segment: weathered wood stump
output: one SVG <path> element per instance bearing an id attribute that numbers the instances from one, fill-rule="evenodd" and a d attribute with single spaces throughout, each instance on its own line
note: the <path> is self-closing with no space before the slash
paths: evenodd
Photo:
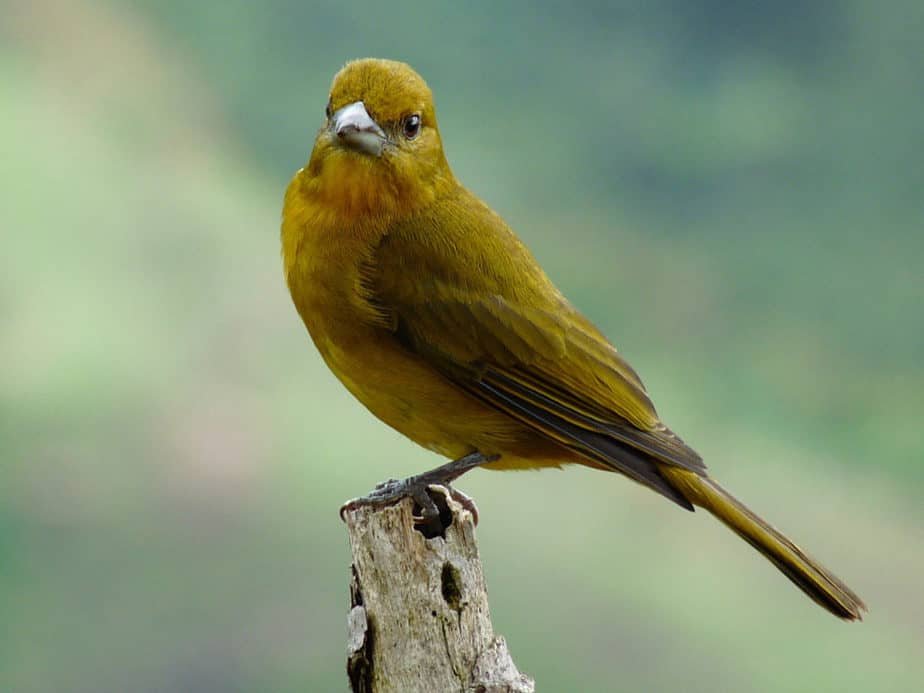
<path id="1" fill-rule="evenodd" d="M 473 516 L 437 485 L 429 490 L 440 511 L 440 519 L 425 527 L 415 526 L 413 501 L 407 499 L 394 506 L 381 509 L 359 508 L 345 513 L 353 556 L 347 666 L 351 689 L 356 693 L 440 693 L 447 690 L 471 693 L 533 693 L 533 681 L 519 672 L 510 657 L 504 638 L 495 635 L 490 617 L 487 593 L 475 537 Z"/>

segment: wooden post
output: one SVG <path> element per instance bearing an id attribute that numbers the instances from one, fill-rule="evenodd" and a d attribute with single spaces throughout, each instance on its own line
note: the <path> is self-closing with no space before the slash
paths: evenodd
<path id="1" fill-rule="evenodd" d="M 362 507 L 345 513 L 353 557 L 347 669 L 353 693 L 441 693 L 448 690 L 469 693 L 533 693 L 533 681 L 519 672 L 512 661 L 503 638 L 494 634 L 471 513 L 450 497 L 443 487 L 435 486 L 429 491 L 440 510 L 440 518 L 426 527 L 416 527 L 413 520 L 413 501 L 406 499 L 397 505 L 380 509 Z"/>

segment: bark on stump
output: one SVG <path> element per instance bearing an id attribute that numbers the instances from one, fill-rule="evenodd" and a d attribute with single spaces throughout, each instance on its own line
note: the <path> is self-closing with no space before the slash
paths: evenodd
<path id="1" fill-rule="evenodd" d="M 353 693 L 440 693 L 447 690 L 469 693 L 533 693 L 533 681 L 519 672 L 512 661 L 503 638 L 494 634 L 471 513 L 451 498 L 443 487 L 433 486 L 430 493 L 440 510 L 440 520 L 425 528 L 415 527 L 412 516 L 414 503 L 409 499 L 382 509 L 361 508 L 344 513 L 353 555 L 347 669 Z"/>

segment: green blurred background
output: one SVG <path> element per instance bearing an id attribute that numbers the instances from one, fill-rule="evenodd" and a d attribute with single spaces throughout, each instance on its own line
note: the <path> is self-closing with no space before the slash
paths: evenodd
<path id="1" fill-rule="evenodd" d="M 924 433 L 924 165 L 924 3 L 852 0 L 663 0 L 585 4 L 320 2 L 0 0 L 0 226 L 3 240 L 0 322 L 0 691 L 343 691 L 349 552 L 337 507 L 384 477 L 410 474 L 439 462 L 375 420 L 328 374 L 290 303 L 280 271 L 278 225 L 283 186 L 308 156 L 333 73 L 348 59 L 370 55 L 408 60 L 427 78 L 436 95 L 448 155 L 459 178 L 508 218 L 566 294 L 609 334 L 642 375 L 666 421 L 704 455 L 716 477 L 841 574 L 872 607 L 864 624 L 845 625 L 815 607 L 758 556 L 704 513 L 689 515 L 625 480 L 582 469 L 515 474 L 474 471 L 461 484 L 481 505 L 479 534 L 496 628 L 508 638 L 516 663 L 547 691 L 911 691 L 924 682 Z"/>

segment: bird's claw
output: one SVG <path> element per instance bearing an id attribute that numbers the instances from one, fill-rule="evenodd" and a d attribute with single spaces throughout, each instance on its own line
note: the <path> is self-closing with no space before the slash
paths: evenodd
<path id="1" fill-rule="evenodd" d="M 395 503 L 408 495 L 408 490 L 406 481 L 394 479 L 389 479 L 377 484 L 371 492 L 364 496 L 352 499 L 342 505 L 339 512 L 341 519 L 345 520 L 346 513 L 363 507 L 382 508 Z"/>
<path id="2" fill-rule="evenodd" d="M 401 480 L 389 479 L 380 483 L 366 496 L 350 500 L 340 508 L 341 519 L 345 520 L 345 514 L 361 507 L 382 508 L 396 503 L 406 497 L 412 498 L 419 509 L 420 516 L 415 516 L 415 525 L 418 517 L 423 524 L 434 525 L 440 517 L 440 510 L 429 492 L 430 487 L 441 486 L 445 488 L 449 496 L 470 512 L 476 525 L 479 517 L 477 507 L 473 499 L 464 493 L 453 488 L 450 483 L 467 471 L 482 464 L 497 461 L 498 455 L 485 455 L 478 451 L 474 451 L 433 470 Z"/>
<path id="3" fill-rule="evenodd" d="M 447 484 L 443 485 L 447 490 L 452 498 L 464 508 L 469 511 L 472 516 L 474 525 L 477 525 L 479 521 L 479 514 L 477 506 L 473 498 L 472 498 L 463 492 Z"/>
<path id="4" fill-rule="evenodd" d="M 342 521 L 346 519 L 346 513 L 365 507 L 381 508 L 396 504 L 401 500 L 408 497 L 414 501 L 420 513 L 414 516 L 415 524 L 430 524 L 440 517 L 440 510 L 428 491 L 432 488 L 444 487 L 450 497 L 471 513 L 474 522 L 477 526 L 479 518 L 477 506 L 471 497 L 446 483 L 420 483 L 424 480 L 412 478 L 401 480 L 389 479 L 380 483 L 367 495 L 349 500 L 341 506 L 339 513 Z"/>
<path id="5" fill-rule="evenodd" d="M 341 519 L 345 519 L 345 513 L 364 507 L 381 508 L 393 505 L 405 498 L 411 498 L 421 507 L 424 517 L 430 519 L 439 515 L 439 511 L 427 492 L 428 485 L 422 483 L 415 477 L 401 480 L 395 479 L 389 479 L 377 484 L 371 492 L 364 496 L 352 499 L 343 504 L 340 509 Z"/>

